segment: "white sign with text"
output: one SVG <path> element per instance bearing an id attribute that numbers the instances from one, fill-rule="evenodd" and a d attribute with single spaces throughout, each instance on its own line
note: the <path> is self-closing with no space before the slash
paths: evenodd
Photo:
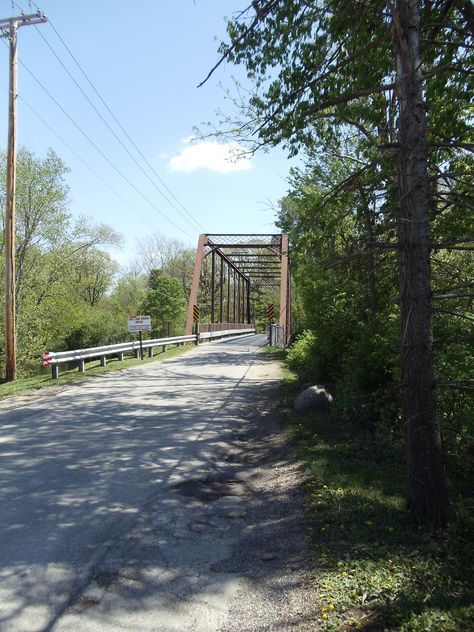
<path id="1" fill-rule="evenodd" d="M 128 332 L 136 332 L 151 331 L 151 316 L 144 316 L 132 316 L 128 317 Z"/>

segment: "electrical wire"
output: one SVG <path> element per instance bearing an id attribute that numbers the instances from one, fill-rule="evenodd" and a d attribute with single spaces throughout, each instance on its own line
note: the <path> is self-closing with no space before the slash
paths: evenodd
<path id="1" fill-rule="evenodd" d="M 155 204 L 119 169 L 80 126 L 58 101 L 22 60 L 18 57 L 18 61 L 41 88 L 84 137 L 102 157 L 130 187 L 144 199 L 159 215 L 165 219 L 176 228 L 192 239 L 194 237 L 170 218 Z"/>
<path id="2" fill-rule="evenodd" d="M 180 210 L 167 195 L 163 193 L 156 183 L 145 170 L 106 120 L 90 98 L 77 81 L 59 56 L 52 47 L 39 28 L 35 26 L 36 30 L 46 45 L 55 57 L 70 78 L 90 105 L 107 128 L 128 155 L 158 192 L 183 219 L 190 225 L 193 230 L 202 231 L 199 225 L 192 217 L 192 222 Z"/>
<path id="3" fill-rule="evenodd" d="M 60 141 L 70 151 L 113 193 L 134 212 L 138 215 L 153 228 L 156 228 L 149 220 L 133 207 L 116 191 L 70 146 L 41 116 L 20 94 L 18 97 L 25 105 Z M 175 299 L 175 296 L 155 289 L 154 291 L 161 296 Z M 0 83 L 0 87 L 8 91 L 10 90 L 5 86 Z"/>
<path id="4" fill-rule="evenodd" d="M 41 122 L 50 132 L 54 134 L 59 141 L 107 188 L 123 203 L 148 224 L 155 229 L 156 227 L 153 223 L 149 221 L 147 217 L 142 214 L 136 209 L 124 198 L 95 170 L 81 156 L 77 151 L 72 148 L 36 110 L 27 102 L 25 98 L 18 94 L 18 97 L 24 104 Z"/>
<path id="5" fill-rule="evenodd" d="M 51 19 L 48 18 L 48 23 L 71 58 L 85 79 L 117 125 L 156 178 L 194 224 L 194 229 L 196 226 L 199 231 L 206 232 L 202 226 L 177 197 L 160 176 L 134 141 L 98 90 L 68 46 L 54 25 Z M 114 136 L 131 157 L 138 166 L 138 163 L 119 139 L 87 96 L 62 61 L 53 49 L 40 30 L 36 28 L 47 45 L 61 64 L 67 73 Z M 157 187 L 156 183 L 150 180 L 159 192 L 182 217 L 184 216 L 161 190 Z M 42 11 L 34 1 L 29 0 L 29 5 L 33 4 L 38 11 Z M 144 172 L 143 167 L 138 167 Z M 146 174 L 149 180 L 151 178 Z"/>

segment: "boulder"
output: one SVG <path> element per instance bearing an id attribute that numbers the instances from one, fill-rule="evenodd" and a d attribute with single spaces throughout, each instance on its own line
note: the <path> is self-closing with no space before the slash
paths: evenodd
<path id="1" fill-rule="evenodd" d="M 294 408 L 296 412 L 304 412 L 312 410 L 322 412 L 328 410 L 333 401 L 332 395 L 328 392 L 324 386 L 320 385 L 313 385 L 303 389 L 297 397 L 294 404 Z"/>

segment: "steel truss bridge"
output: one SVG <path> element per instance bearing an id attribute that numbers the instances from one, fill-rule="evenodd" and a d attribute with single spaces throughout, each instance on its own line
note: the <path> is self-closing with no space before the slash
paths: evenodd
<path id="1" fill-rule="evenodd" d="M 251 292 L 265 288 L 279 288 L 279 306 L 275 305 L 276 321 L 280 328 L 280 339 L 286 347 L 291 334 L 289 250 L 288 236 L 284 234 L 200 234 L 188 307 L 185 331 L 187 335 L 192 333 L 194 320 L 193 315 L 194 306 L 198 306 L 201 315 L 210 322 L 200 322 L 201 331 L 215 330 L 220 327 L 235 328 L 251 323 L 254 316 L 251 312 Z"/>

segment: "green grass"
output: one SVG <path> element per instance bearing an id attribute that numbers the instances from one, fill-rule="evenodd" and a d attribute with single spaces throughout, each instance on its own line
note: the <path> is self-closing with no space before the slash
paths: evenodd
<path id="1" fill-rule="evenodd" d="M 447 531 L 436 533 L 414 529 L 411 525 L 404 501 L 403 451 L 400 445 L 379 447 L 360 425 L 338 418 L 336 414 L 294 414 L 292 405 L 300 386 L 297 376 L 286 369 L 286 376 L 280 391 L 280 408 L 288 421 L 288 435 L 297 447 L 309 471 L 306 487 L 306 513 L 310 544 L 315 558 L 314 581 L 318 596 L 318 608 L 322 630 L 344 630 L 359 629 L 376 632 L 387 630 L 445 632 L 474 630 L 473 584 L 474 552 L 473 540 L 474 520 L 468 509 L 468 501 L 454 488 L 450 491 L 454 516 Z"/>
<path id="2" fill-rule="evenodd" d="M 0 384 L 0 400 L 16 395 L 20 395 L 28 391 L 34 391 L 77 382 L 115 371 L 122 370 L 170 358 L 181 355 L 194 347 L 194 345 L 185 345 L 181 347 L 177 346 L 171 347 L 164 353 L 156 350 L 153 358 L 146 357 L 142 360 L 134 358 L 125 358 L 122 362 L 116 359 L 108 358 L 106 367 L 100 367 L 100 361 L 96 360 L 86 363 L 86 369 L 84 373 L 80 373 L 77 368 L 68 370 L 63 369 L 65 365 L 60 365 L 59 379 L 53 380 L 51 377 L 51 370 L 46 374 L 25 378 L 21 378 L 13 382 L 9 382 Z"/>

